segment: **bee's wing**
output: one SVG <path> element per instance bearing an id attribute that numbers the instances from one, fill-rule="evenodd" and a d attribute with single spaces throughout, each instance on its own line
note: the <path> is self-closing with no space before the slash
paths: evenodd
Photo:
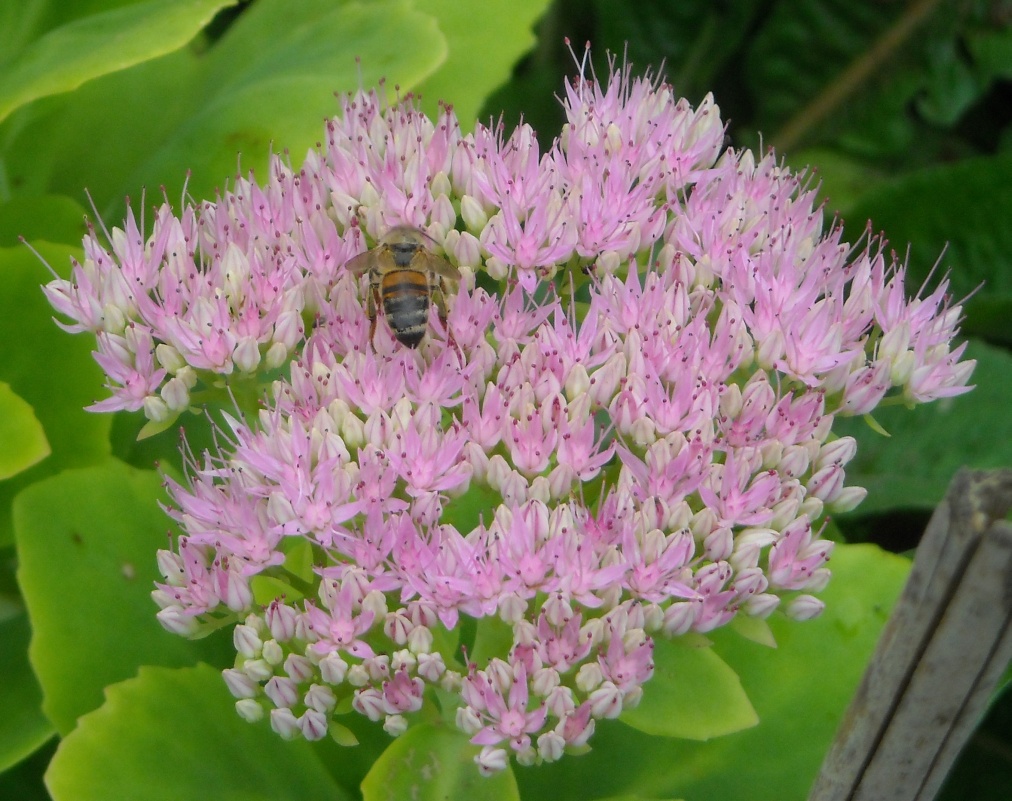
<path id="1" fill-rule="evenodd" d="M 375 264 L 375 250 L 370 250 L 359 254 L 348 261 L 345 265 L 345 269 L 352 273 L 362 273 L 372 269 Z"/>
<path id="2" fill-rule="evenodd" d="M 416 255 L 415 260 L 419 259 L 424 260 L 424 265 L 427 270 L 449 280 L 458 281 L 462 278 L 458 269 L 449 263 L 446 259 L 426 251 L 423 251 Z"/>

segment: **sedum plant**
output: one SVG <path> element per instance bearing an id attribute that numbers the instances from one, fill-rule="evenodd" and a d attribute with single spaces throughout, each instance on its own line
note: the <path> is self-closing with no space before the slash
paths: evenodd
<path id="1" fill-rule="evenodd" d="M 449 106 L 432 120 L 407 97 L 390 106 L 367 90 L 345 96 L 320 145 L 299 166 L 274 156 L 266 180 L 241 179 L 213 201 L 161 203 L 150 222 L 130 211 L 122 228 L 89 232 L 69 280 L 55 279 L 44 290 L 69 331 L 94 334 L 109 393 L 93 411 L 143 410 L 150 435 L 201 409 L 221 410 L 213 449 L 186 453 L 186 478 L 164 477 L 179 535 L 156 556 L 162 577 L 153 594 L 163 627 L 186 638 L 231 629 L 236 662 L 222 673 L 239 715 L 289 738 L 353 740 L 348 716 L 363 716 L 396 738 L 412 726 L 440 719 L 465 733 L 469 757 L 485 775 L 586 750 L 599 720 L 620 718 L 647 731 L 666 731 L 648 703 L 676 690 L 678 672 L 658 671 L 659 644 L 672 640 L 703 647 L 706 633 L 730 624 L 760 639 L 771 614 L 804 621 L 819 615 L 834 542 L 823 536 L 828 514 L 855 508 L 866 491 L 845 481 L 856 440 L 833 432 L 838 417 L 868 414 L 884 403 L 918 404 L 965 392 L 974 365 L 953 342 L 962 313 L 942 281 L 935 290 L 910 293 L 903 266 L 871 234 L 851 244 L 817 204 L 810 179 L 787 170 L 774 155 L 726 148 L 720 111 L 709 96 L 695 109 L 657 80 L 617 67 L 601 82 L 586 69 L 564 89 L 565 126 L 544 152 L 529 126 L 462 129 Z M 346 264 L 404 224 L 419 229 L 461 276 L 443 320 L 434 304 L 419 348 L 402 346 L 375 300 L 375 277 L 349 272 Z"/>

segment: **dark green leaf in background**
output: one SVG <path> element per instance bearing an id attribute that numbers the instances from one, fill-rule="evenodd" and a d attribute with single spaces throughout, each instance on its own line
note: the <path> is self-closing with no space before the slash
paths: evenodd
<path id="1" fill-rule="evenodd" d="M 1009 466 L 1012 437 L 1012 417 L 1004 411 L 1008 409 L 1012 358 L 1004 351 L 974 341 L 967 351 L 967 357 L 979 360 L 971 381 L 977 387 L 968 394 L 923 405 L 911 410 L 898 406 L 875 410 L 874 417 L 891 436 L 887 438 L 870 429 L 862 418 L 840 418 L 833 429 L 841 434 L 855 436 L 859 442 L 857 455 L 847 468 L 847 484 L 866 487 L 870 494 L 855 512 L 863 514 L 898 508 L 929 510 L 940 502 L 954 474 L 964 465 L 978 470 Z"/>
<path id="2" fill-rule="evenodd" d="M 592 41 L 599 69 L 604 63 L 604 50 L 608 50 L 620 60 L 626 55 L 638 73 L 648 68 L 657 71 L 663 69 L 667 80 L 678 94 L 698 103 L 706 93 L 713 90 L 716 76 L 722 71 L 736 69 L 733 56 L 747 40 L 757 15 L 764 7 L 758 0 L 742 0 L 730 3 L 688 3 L 683 0 L 643 0 L 634 4 L 619 0 L 594 0 L 598 34 Z M 579 49 L 583 42 L 575 42 Z"/>
<path id="3" fill-rule="evenodd" d="M 853 239 L 870 218 L 876 230 L 884 231 L 894 249 L 902 255 L 910 248 L 908 290 L 915 292 L 937 261 L 950 276 L 952 294 L 957 300 L 980 288 L 980 293 L 967 304 L 964 333 L 983 336 L 998 342 L 1012 343 L 1012 227 L 1008 210 L 1012 208 L 1012 153 L 992 158 L 978 158 L 919 170 L 879 184 L 863 196 L 847 213 L 849 238 Z"/>
<path id="4" fill-rule="evenodd" d="M 41 712 L 42 693 L 26 656 L 30 633 L 29 623 L 26 615 L 21 614 L 0 622 L 0 674 L 3 678 L 3 691 L 0 695 L 0 774 L 37 749 L 55 734 L 53 726 Z"/>

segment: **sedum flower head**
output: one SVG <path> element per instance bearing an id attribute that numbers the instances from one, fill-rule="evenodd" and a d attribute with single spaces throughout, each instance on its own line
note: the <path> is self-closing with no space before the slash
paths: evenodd
<path id="1" fill-rule="evenodd" d="M 457 702 L 447 713 L 481 750 L 475 760 L 484 773 L 504 768 L 511 752 L 522 763 L 553 760 L 590 739 L 596 722 L 637 704 L 652 673 L 654 640 L 722 627 L 737 615 L 814 617 L 833 544 L 819 537 L 826 511 L 853 508 L 866 492 L 844 482 L 856 443 L 831 431 L 836 415 L 865 414 L 889 396 L 915 403 L 962 393 L 973 367 L 952 344 L 960 315 L 942 285 L 928 296 L 906 297 L 903 265 L 887 259 L 883 243 L 869 237 L 855 247 L 826 222 L 809 185 L 773 159 L 723 148 L 724 129 L 711 97 L 694 109 L 664 85 L 622 69 L 603 85 L 581 78 L 565 87 L 565 128 L 544 153 L 530 128 L 483 127 L 465 137 L 448 107 L 432 121 L 407 99 L 389 107 L 366 91 L 344 98 L 322 146 L 297 171 L 275 157 L 264 185 L 242 178 L 217 201 L 158 210 L 149 235 L 131 214 L 104 246 L 93 231 L 69 281 L 54 280 L 45 291 L 72 331 L 93 331 L 112 395 L 94 410 L 139 409 L 163 424 L 226 384 L 231 390 L 271 378 L 264 408 L 231 416 L 216 452 L 189 455 L 186 483 L 167 480 L 182 537 L 158 558 L 164 580 L 154 592 L 163 626 L 185 635 L 233 622 L 237 660 L 224 676 L 243 718 L 266 717 L 282 737 L 321 738 L 348 707 L 398 735 L 435 686 Z M 382 317 L 370 337 L 368 278 L 343 267 L 397 224 L 419 227 L 463 276 L 443 324 L 433 307 L 428 333 L 418 350 L 400 346 Z M 457 642 L 461 615 L 506 634 L 500 651 Z"/>

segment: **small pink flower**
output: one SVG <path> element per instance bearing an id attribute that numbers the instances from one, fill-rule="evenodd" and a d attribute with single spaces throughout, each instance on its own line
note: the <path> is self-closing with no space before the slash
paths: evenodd
<path id="1" fill-rule="evenodd" d="M 528 710 L 528 690 L 526 670 L 522 664 L 516 664 L 506 670 L 511 677 L 507 693 L 485 673 L 477 670 L 465 679 L 465 691 L 463 695 L 473 709 L 478 710 L 486 725 L 470 739 L 473 744 L 489 746 L 508 741 L 513 751 L 522 751 L 530 746 L 530 734 L 541 729 L 547 717 L 547 709 L 542 705 Z"/>

